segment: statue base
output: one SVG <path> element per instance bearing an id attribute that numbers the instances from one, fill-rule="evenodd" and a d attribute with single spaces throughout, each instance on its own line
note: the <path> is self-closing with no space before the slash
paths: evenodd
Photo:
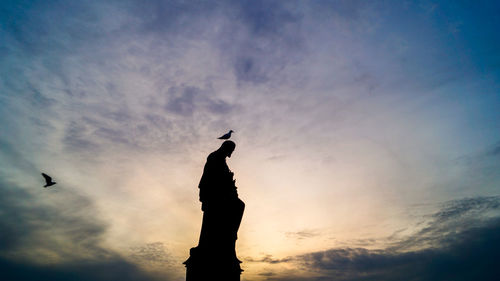
<path id="1" fill-rule="evenodd" d="M 186 267 L 186 281 L 209 281 L 213 280 L 230 281 L 240 281 L 240 277 L 242 270 L 240 266 L 241 261 L 236 258 L 236 256 L 231 254 L 222 256 L 220 252 L 212 251 L 198 247 L 190 248 L 190 257 L 183 263 Z"/>

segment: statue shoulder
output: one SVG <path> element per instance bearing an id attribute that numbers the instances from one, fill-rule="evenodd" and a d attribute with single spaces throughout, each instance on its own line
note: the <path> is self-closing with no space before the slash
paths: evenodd
<path id="1" fill-rule="evenodd" d="M 218 151 L 213 151 L 215 152 L 210 153 L 207 158 L 207 162 L 212 162 L 224 160 L 223 156 L 222 158 L 219 152 L 218 154 Z"/>
<path id="2" fill-rule="evenodd" d="M 217 155 L 216 151 L 215 151 L 211 153 L 207 156 L 207 160 L 210 160 L 216 158 L 216 153 Z"/>

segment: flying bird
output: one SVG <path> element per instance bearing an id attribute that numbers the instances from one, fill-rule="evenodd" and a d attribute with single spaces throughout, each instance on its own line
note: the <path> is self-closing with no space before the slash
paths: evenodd
<path id="1" fill-rule="evenodd" d="M 219 139 L 227 140 L 228 139 L 231 137 L 231 133 L 235 132 L 232 130 L 229 131 L 229 132 L 218 138 Z"/>
<path id="2" fill-rule="evenodd" d="M 46 182 L 46 184 L 44 186 L 45 188 L 49 186 L 55 185 L 57 183 L 53 181 L 52 182 L 52 178 L 46 174 L 45 173 L 41 173 L 41 174 L 44 178 Z"/>

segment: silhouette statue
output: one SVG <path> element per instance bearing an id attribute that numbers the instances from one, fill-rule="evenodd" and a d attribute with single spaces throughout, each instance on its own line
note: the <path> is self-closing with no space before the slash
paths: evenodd
<path id="1" fill-rule="evenodd" d="M 220 148 L 209 155 L 199 184 L 199 199 L 202 204 L 203 218 L 198 246 L 190 249 L 190 256 L 184 263 L 186 267 L 186 281 L 217 280 L 239 281 L 242 270 L 240 266 L 241 261 L 236 258 L 235 244 L 245 205 L 238 197 L 235 182 L 233 175 L 226 163 L 226 157 L 230 157 L 235 148 L 235 143 L 231 141 L 225 141 Z"/>

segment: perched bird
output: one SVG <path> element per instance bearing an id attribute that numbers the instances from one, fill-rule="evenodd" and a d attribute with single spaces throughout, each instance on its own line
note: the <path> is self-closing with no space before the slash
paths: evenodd
<path id="1" fill-rule="evenodd" d="M 51 177 L 44 173 L 41 173 L 44 178 L 46 182 L 46 185 L 44 185 L 45 188 L 49 186 L 55 185 L 56 183 L 57 182 L 53 182 Z"/>
<path id="2" fill-rule="evenodd" d="M 226 140 L 230 138 L 231 137 L 231 133 L 235 132 L 232 130 L 229 131 L 229 132 L 218 138 L 218 139 L 222 139 Z"/>

